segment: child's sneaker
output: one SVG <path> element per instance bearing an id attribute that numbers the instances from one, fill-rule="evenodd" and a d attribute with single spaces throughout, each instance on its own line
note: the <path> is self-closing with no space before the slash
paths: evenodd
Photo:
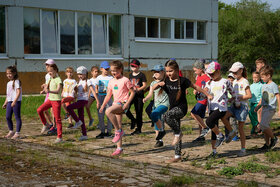
<path id="1" fill-rule="evenodd" d="M 181 161 L 181 157 L 177 158 L 173 158 L 166 161 L 164 162 L 167 163 L 171 163 L 169 164 L 174 163 Z"/>
<path id="2" fill-rule="evenodd" d="M 14 140 L 20 139 L 20 134 L 19 133 L 16 133 L 10 138 Z"/>
<path id="3" fill-rule="evenodd" d="M 82 135 L 79 139 L 79 141 L 83 141 L 88 140 L 88 136 L 86 136 Z"/>
<path id="4" fill-rule="evenodd" d="M 211 154 L 206 157 L 208 158 L 218 158 L 218 153 L 216 152 L 212 152 Z"/>
<path id="5" fill-rule="evenodd" d="M 179 143 L 179 142 L 182 138 L 183 134 L 180 132 L 179 136 L 177 135 L 175 135 L 175 136 L 172 143 L 173 146 Z"/>
<path id="6" fill-rule="evenodd" d="M 237 156 L 241 157 L 246 156 L 246 150 L 240 150 L 240 152 L 238 152 Z"/>
<path id="7" fill-rule="evenodd" d="M 210 128 L 209 127 L 205 127 L 207 128 L 202 129 L 200 136 L 200 137 L 204 137 L 210 132 Z"/>
<path id="8" fill-rule="evenodd" d="M 91 127 L 93 125 L 94 119 L 91 119 L 89 122 L 89 127 Z"/>
<path id="9" fill-rule="evenodd" d="M 265 151 L 270 149 L 271 148 L 267 145 L 265 144 L 260 148 L 258 149 Z"/>
<path id="10" fill-rule="evenodd" d="M 45 126 L 44 124 L 41 130 L 41 134 L 43 134 L 49 130 L 49 126 L 46 124 Z"/>
<path id="11" fill-rule="evenodd" d="M 239 141 L 240 138 L 237 136 L 236 136 L 231 140 L 234 141 Z"/>
<path id="12" fill-rule="evenodd" d="M 52 136 L 53 135 L 57 135 L 57 128 L 54 127 L 50 129 L 47 133 L 47 135 Z"/>
<path id="13" fill-rule="evenodd" d="M 123 151 L 123 149 L 121 149 L 117 148 L 112 154 L 111 156 L 119 156 Z"/>
<path id="14" fill-rule="evenodd" d="M 80 127 L 83 123 L 80 119 L 77 123 L 76 121 L 76 123 L 73 127 L 73 129 L 76 129 Z"/>
<path id="15" fill-rule="evenodd" d="M 101 132 L 100 134 L 96 136 L 96 139 L 103 139 L 105 135 L 106 134 Z"/>
<path id="16" fill-rule="evenodd" d="M 56 144 L 61 143 L 63 142 L 62 138 L 57 138 L 54 143 Z"/>
<path id="17" fill-rule="evenodd" d="M 9 133 L 4 137 L 7 138 L 12 138 L 13 137 L 15 133 L 13 131 L 9 131 Z"/>
<path id="18" fill-rule="evenodd" d="M 70 123 L 67 128 L 68 129 L 72 129 L 74 125 L 71 123 Z"/>
<path id="19" fill-rule="evenodd" d="M 107 138 L 112 138 L 112 133 L 108 132 L 104 134 L 104 137 Z"/>
<path id="20" fill-rule="evenodd" d="M 217 148 L 224 142 L 225 138 L 225 137 L 223 134 L 221 137 L 217 136 L 217 138 L 215 146 Z"/>
<path id="21" fill-rule="evenodd" d="M 70 116 L 70 114 L 68 113 L 66 113 L 64 119 L 64 120 L 68 120 Z"/>
<path id="22" fill-rule="evenodd" d="M 278 139 L 275 135 L 274 138 L 271 139 L 271 142 L 269 148 L 272 149 L 274 148 L 278 141 Z"/>
<path id="23" fill-rule="evenodd" d="M 121 132 L 115 131 L 115 135 L 112 141 L 114 143 L 115 143 L 119 142 L 122 136 L 124 135 L 124 131 L 122 130 Z"/>
<path id="24" fill-rule="evenodd" d="M 226 139 L 226 143 L 230 143 L 235 136 L 236 136 L 236 132 L 233 130 L 228 134 L 228 138 Z"/>
<path id="25" fill-rule="evenodd" d="M 163 141 L 157 140 L 156 144 L 153 146 L 156 148 L 164 146 L 163 145 Z"/>

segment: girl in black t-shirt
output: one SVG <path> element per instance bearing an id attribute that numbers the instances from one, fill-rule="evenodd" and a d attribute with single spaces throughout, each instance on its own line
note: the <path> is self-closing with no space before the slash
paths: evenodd
<path id="1" fill-rule="evenodd" d="M 177 162 L 181 160 L 181 152 L 182 142 L 181 140 L 183 135 L 180 128 L 180 119 L 186 115 L 187 111 L 186 88 L 191 87 L 199 92 L 205 94 L 211 100 L 212 96 L 208 94 L 205 90 L 203 90 L 198 86 L 190 82 L 190 80 L 184 77 L 179 77 L 179 66 L 175 60 L 168 60 L 165 64 L 165 68 L 167 76 L 165 80 L 154 85 L 154 89 L 161 86 L 168 95 L 169 99 L 170 105 L 169 111 L 164 114 L 164 120 L 171 128 L 174 132 L 175 136 L 172 143 L 175 147 L 175 157 L 167 161 L 169 163 Z"/>

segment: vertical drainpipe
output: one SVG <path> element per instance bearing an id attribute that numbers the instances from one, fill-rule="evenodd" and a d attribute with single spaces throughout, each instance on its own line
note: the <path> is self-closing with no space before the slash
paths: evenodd
<path id="1" fill-rule="evenodd" d="M 211 62 L 213 59 L 213 0 L 211 0 Z"/>
<path id="2" fill-rule="evenodd" d="M 128 8 L 128 34 L 129 38 L 128 43 L 128 69 L 130 72 L 130 45 L 131 39 L 130 26 L 131 22 L 130 24 L 130 0 L 128 0 L 128 6 L 127 4 Z"/>

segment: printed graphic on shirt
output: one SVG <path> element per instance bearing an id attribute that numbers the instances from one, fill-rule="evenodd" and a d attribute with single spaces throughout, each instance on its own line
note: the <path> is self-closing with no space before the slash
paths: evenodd
<path id="1" fill-rule="evenodd" d="M 137 79 L 133 78 L 132 80 L 131 78 L 131 83 L 132 83 L 134 87 L 139 88 L 140 88 L 140 79 Z"/>
<path id="2" fill-rule="evenodd" d="M 98 85 L 98 92 L 101 93 L 106 94 L 107 88 L 107 86 L 109 82 L 109 80 L 99 80 Z"/>

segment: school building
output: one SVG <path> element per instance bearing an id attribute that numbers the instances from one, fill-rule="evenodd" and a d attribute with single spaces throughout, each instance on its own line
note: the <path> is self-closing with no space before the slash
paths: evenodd
<path id="1" fill-rule="evenodd" d="M 5 73 L 6 66 L 17 65 L 22 83 L 24 94 L 39 93 L 40 85 L 44 82 L 45 70 L 44 62 L 49 58 L 55 59 L 60 71 L 70 66 L 75 69 L 82 64 L 89 69 L 94 65 L 98 65 L 103 61 L 121 60 L 124 64 L 127 72 L 129 68 L 129 61 L 137 57 L 142 64 L 142 70 L 148 72 L 156 64 L 163 64 L 170 58 L 176 58 L 182 70 L 190 69 L 192 64 L 196 59 L 203 58 L 210 60 L 217 59 L 218 49 L 218 0 L 101 0 L 0 0 L 0 95 L 5 94 L 7 79 Z M 61 78 L 65 79 L 62 71 Z"/>

